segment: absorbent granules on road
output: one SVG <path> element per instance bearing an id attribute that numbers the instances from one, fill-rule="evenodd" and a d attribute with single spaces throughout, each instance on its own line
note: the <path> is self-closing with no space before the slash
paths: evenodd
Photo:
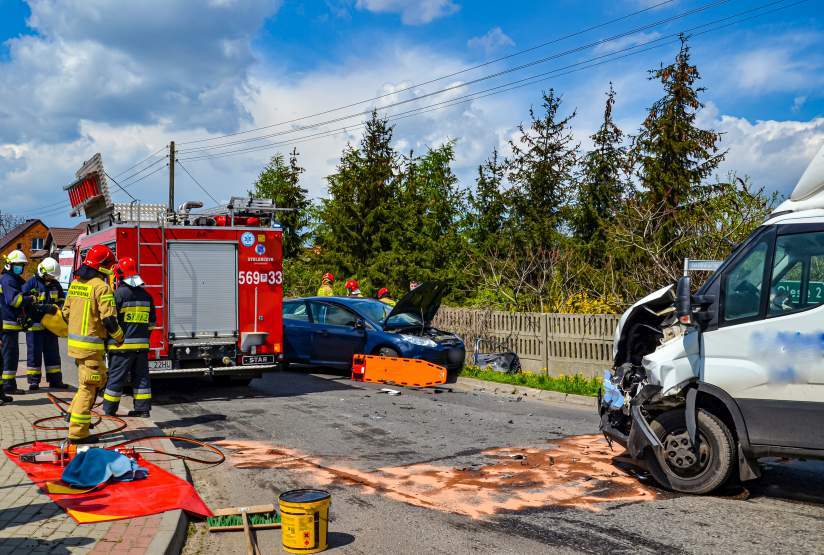
<path id="1" fill-rule="evenodd" d="M 635 477 L 613 463 L 615 455 L 601 435 L 582 435 L 564 438 L 544 447 L 490 449 L 482 453 L 489 462 L 469 468 L 457 468 L 426 463 L 380 468 L 371 472 L 324 464 L 319 459 L 293 449 L 273 446 L 264 442 L 223 440 L 217 444 L 231 451 L 230 460 L 236 468 L 281 468 L 304 473 L 318 486 L 347 485 L 359 488 L 365 494 L 381 494 L 393 499 L 418 506 L 480 518 L 502 512 L 554 506 L 561 506 L 597 510 L 606 502 L 637 502 L 654 500 L 657 495 L 655 490 L 644 485 Z"/>

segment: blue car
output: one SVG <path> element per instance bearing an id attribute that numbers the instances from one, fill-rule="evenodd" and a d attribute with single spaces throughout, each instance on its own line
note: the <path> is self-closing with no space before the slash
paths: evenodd
<path id="1" fill-rule="evenodd" d="M 284 341 L 285 364 L 298 363 L 350 370 L 354 354 L 364 354 L 423 359 L 446 367 L 450 374 L 455 374 L 463 367 L 465 355 L 465 343 L 455 334 L 435 329 L 431 324 L 446 290 L 445 284 L 437 282 L 423 284 L 403 297 L 394 308 L 375 299 L 346 297 L 314 297 L 286 300 L 283 305 Z"/>

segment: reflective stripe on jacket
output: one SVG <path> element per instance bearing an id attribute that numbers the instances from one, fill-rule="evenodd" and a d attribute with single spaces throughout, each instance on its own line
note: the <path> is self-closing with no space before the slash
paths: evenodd
<path id="1" fill-rule="evenodd" d="M 58 281 L 47 281 L 39 276 L 34 276 L 26 281 L 22 287 L 22 293 L 34 295 L 37 303 L 50 304 L 61 306 L 65 298 L 65 294 L 62 287 Z M 29 327 L 29 331 L 41 331 L 45 329 L 38 321 Z"/>
<path id="2" fill-rule="evenodd" d="M 0 316 L 3 322 L 3 329 L 6 331 L 18 331 L 23 329 L 17 321 L 22 314 L 22 309 L 24 302 L 24 295 L 22 292 L 22 288 L 25 283 L 22 278 L 6 270 L 0 277 Z"/>
<path id="3" fill-rule="evenodd" d="M 156 321 L 155 308 L 151 295 L 142 287 L 134 287 L 123 282 L 115 291 L 114 296 L 118 314 L 118 321 L 125 334 L 125 340 L 122 345 L 118 346 L 112 341 L 108 341 L 109 349 L 113 351 L 135 351 L 148 350 L 150 345 L 149 341 L 150 333 Z"/>
<path id="4" fill-rule="evenodd" d="M 89 279 L 75 279 L 71 284 L 62 310 L 64 318 L 68 325 L 68 355 L 75 358 L 85 358 L 105 350 L 105 340 L 110 337 L 116 340 L 123 339 L 123 330 L 118 326 L 116 330 L 110 334 L 106 330 L 103 323 L 103 319 L 112 318 L 116 321 L 117 315 L 114 296 L 110 288 L 102 278 L 96 276 Z"/>

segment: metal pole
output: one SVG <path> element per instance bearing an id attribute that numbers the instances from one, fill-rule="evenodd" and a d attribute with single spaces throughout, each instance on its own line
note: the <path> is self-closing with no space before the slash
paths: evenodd
<path id="1" fill-rule="evenodd" d="M 174 190 L 175 168 L 176 161 L 175 160 L 175 141 L 170 141 L 169 170 L 169 189 L 168 212 L 172 215 L 174 212 Z"/>

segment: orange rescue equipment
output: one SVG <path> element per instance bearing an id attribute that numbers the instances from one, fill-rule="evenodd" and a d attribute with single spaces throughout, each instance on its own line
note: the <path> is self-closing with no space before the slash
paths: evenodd
<path id="1" fill-rule="evenodd" d="M 405 386 L 431 386 L 446 383 L 447 375 L 446 368 L 424 360 L 370 355 L 356 354 L 353 358 L 352 373 L 351 380 L 378 383 L 392 383 Z"/>

